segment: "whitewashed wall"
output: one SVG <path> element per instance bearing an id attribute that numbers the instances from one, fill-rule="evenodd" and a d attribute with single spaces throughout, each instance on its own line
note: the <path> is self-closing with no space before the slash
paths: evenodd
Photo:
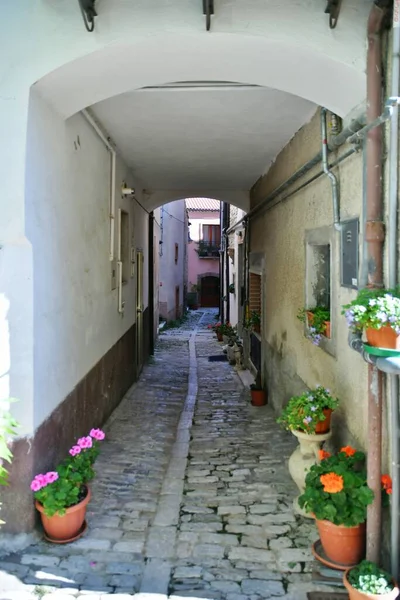
<path id="1" fill-rule="evenodd" d="M 65 121 L 35 93 L 31 98 L 27 146 L 29 169 L 26 180 L 26 206 L 27 234 L 33 250 L 34 296 L 34 360 L 35 368 L 33 429 L 37 428 L 83 377 L 134 323 L 136 315 L 135 292 L 136 281 L 133 276 L 123 288 L 125 311 L 121 316 L 117 309 L 117 290 L 111 290 L 111 263 L 109 259 L 109 227 L 110 156 L 103 142 L 81 114 L 75 116 Z M 147 260 L 148 256 L 147 215 L 133 200 L 121 197 L 121 184 L 124 179 L 129 186 L 135 186 L 132 176 L 122 161 L 118 157 L 116 175 L 116 213 L 120 207 L 129 213 L 131 233 L 136 247 L 143 248 L 145 258 L 144 271 L 144 287 L 145 307 L 148 303 Z M 118 240 L 117 227 L 115 227 L 115 250 Z"/>

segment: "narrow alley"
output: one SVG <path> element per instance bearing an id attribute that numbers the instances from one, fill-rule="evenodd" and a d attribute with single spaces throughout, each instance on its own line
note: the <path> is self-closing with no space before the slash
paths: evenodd
<path id="1" fill-rule="evenodd" d="M 107 438 L 98 461 L 88 514 L 88 531 L 79 541 L 63 546 L 40 541 L 23 553 L 9 556 L 1 562 L 0 600 L 71 600 L 75 598 L 98 600 L 112 594 L 120 600 L 146 593 L 158 598 L 175 597 L 208 598 L 212 600 L 256 600 L 278 596 L 287 600 L 305 600 L 307 591 L 321 589 L 311 583 L 312 560 L 311 543 L 316 538 L 314 523 L 293 515 L 291 504 L 296 490 L 287 470 L 287 459 L 295 443 L 291 435 L 279 431 L 270 407 L 253 408 L 240 379 L 228 362 L 208 362 L 208 356 L 222 352 L 208 326 L 215 318 L 214 310 L 198 310 L 179 328 L 168 330 L 160 336 L 154 357 L 111 417 L 105 429 Z"/>

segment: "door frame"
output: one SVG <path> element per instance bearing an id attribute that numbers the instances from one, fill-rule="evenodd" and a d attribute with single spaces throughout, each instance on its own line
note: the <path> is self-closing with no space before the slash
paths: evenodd
<path id="1" fill-rule="evenodd" d="M 143 365 L 143 357 L 144 351 L 143 342 L 143 311 L 144 307 L 143 292 L 143 277 L 144 257 L 142 249 L 138 249 L 136 255 L 136 358 L 137 376 L 141 372 Z"/>

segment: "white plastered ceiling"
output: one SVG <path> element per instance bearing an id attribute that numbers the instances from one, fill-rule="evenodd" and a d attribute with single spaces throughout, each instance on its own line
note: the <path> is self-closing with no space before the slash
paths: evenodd
<path id="1" fill-rule="evenodd" d="M 102 102 L 92 107 L 94 114 L 113 139 L 124 158 L 133 170 L 137 178 L 150 190 L 174 190 L 191 189 L 193 193 L 207 189 L 220 190 L 248 190 L 298 129 L 310 118 L 316 107 L 308 101 L 283 92 L 266 88 L 231 88 L 225 89 L 144 90 L 126 93 Z"/>

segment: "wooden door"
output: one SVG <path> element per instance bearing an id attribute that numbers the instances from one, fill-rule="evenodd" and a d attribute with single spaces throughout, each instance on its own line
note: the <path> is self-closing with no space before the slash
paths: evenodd
<path id="1" fill-rule="evenodd" d="M 219 307 L 220 295 L 219 276 L 206 276 L 201 279 L 201 307 Z"/>

